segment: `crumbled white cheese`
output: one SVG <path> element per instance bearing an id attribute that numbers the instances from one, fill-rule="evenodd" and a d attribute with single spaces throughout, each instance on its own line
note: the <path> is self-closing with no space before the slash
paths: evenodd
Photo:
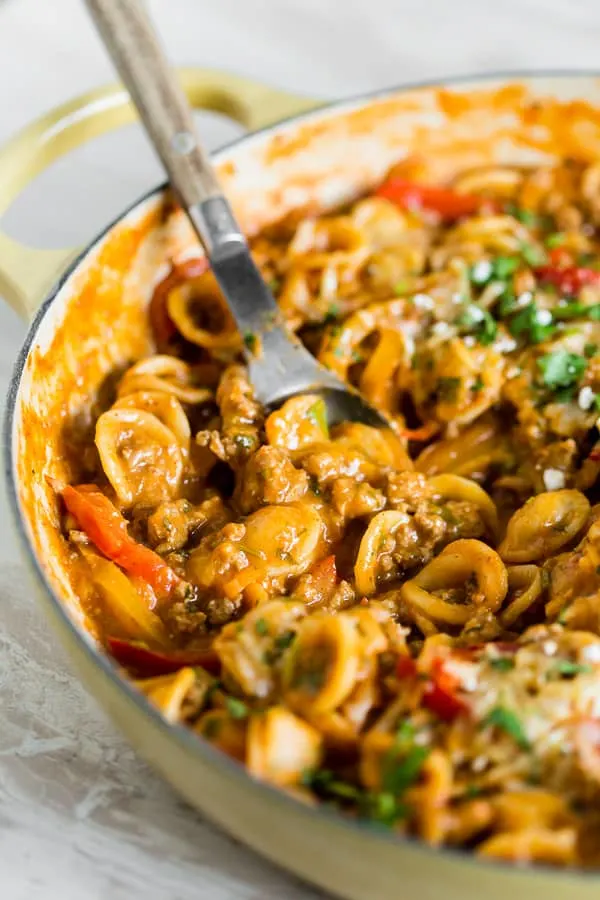
<path id="1" fill-rule="evenodd" d="M 422 293 L 418 293 L 413 296 L 412 300 L 414 305 L 420 309 L 429 310 L 433 309 L 435 304 L 433 298 L 426 294 Z"/>
<path id="2" fill-rule="evenodd" d="M 600 643 L 595 643 L 593 644 L 589 644 L 584 647 L 583 648 L 580 653 L 581 657 L 588 663 L 600 663 Z"/>
<path id="3" fill-rule="evenodd" d="M 549 639 L 549 640 L 544 641 L 542 647 L 543 651 L 546 656 L 553 656 L 557 652 L 558 646 L 557 642 L 554 640 Z"/>
<path id="4" fill-rule="evenodd" d="M 484 771 L 487 766 L 489 762 L 489 758 L 483 755 L 479 755 L 471 761 L 471 767 L 472 771 L 478 773 Z"/>
<path id="5" fill-rule="evenodd" d="M 477 284 L 482 284 L 487 281 L 488 281 L 492 273 L 492 264 L 487 260 L 481 260 L 473 265 L 471 272 L 472 281 Z"/>
<path id="6" fill-rule="evenodd" d="M 578 395 L 578 404 L 581 409 L 585 411 L 589 410 L 593 406 L 596 396 L 592 388 L 588 384 L 587 386 L 582 387 Z"/>
<path id="7" fill-rule="evenodd" d="M 516 348 L 517 342 L 512 337 L 507 334 L 502 334 L 502 332 L 494 343 L 494 348 L 497 352 L 504 353 L 510 353 Z"/>
<path id="8" fill-rule="evenodd" d="M 521 308 L 528 306 L 531 302 L 533 298 L 533 293 L 529 291 L 525 291 L 519 295 L 519 296 L 516 300 L 516 305 Z"/>
<path id="9" fill-rule="evenodd" d="M 543 479 L 544 485 L 547 491 L 559 490 L 565 487 L 565 476 L 563 472 L 557 469 L 550 468 L 545 470 L 543 473 Z"/>
<path id="10" fill-rule="evenodd" d="M 432 327 L 431 332 L 437 336 L 446 336 L 452 332 L 452 330 L 448 323 L 440 321 L 435 323 Z"/>
<path id="11" fill-rule="evenodd" d="M 464 337 L 463 341 L 466 347 L 471 347 L 475 346 L 476 342 L 476 338 L 471 335 L 469 335 Z"/>
<path id="12" fill-rule="evenodd" d="M 485 314 L 483 310 L 476 305 L 472 304 L 467 307 L 466 313 L 473 324 L 481 321 L 485 318 Z"/>
<path id="13" fill-rule="evenodd" d="M 452 294 L 452 303 L 456 304 L 457 305 L 461 304 L 464 302 L 465 298 L 460 292 L 456 292 Z"/>
<path id="14" fill-rule="evenodd" d="M 552 315 L 550 311 L 546 309 L 541 309 L 536 312 L 535 319 L 536 323 L 543 326 L 550 325 L 553 320 Z"/>

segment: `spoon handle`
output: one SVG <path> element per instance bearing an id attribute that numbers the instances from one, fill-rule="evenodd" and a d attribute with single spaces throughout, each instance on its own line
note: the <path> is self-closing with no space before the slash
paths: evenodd
<path id="1" fill-rule="evenodd" d="M 145 128 L 168 174 L 172 186 L 181 204 L 187 212 L 209 257 L 213 257 L 235 245 L 245 245 L 246 241 L 225 198 L 208 156 L 200 142 L 189 106 L 182 90 L 172 73 L 152 25 L 140 0 L 86 0 L 87 6 L 111 58 L 135 105 Z"/>
<path id="2" fill-rule="evenodd" d="M 174 78 L 148 18 L 139 0 L 85 0 L 106 47 L 136 106 L 146 130 L 169 176 L 173 188 L 189 217 L 204 248 L 228 306 L 244 339 L 251 378 L 258 399 L 265 403 L 304 389 L 310 384 L 333 384 L 338 390 L 341 386 L 335 377 L 320 366 L 297 339 L 291 338 L 283 324 L 273 294 L 264 281 L 251 256 L 247 242 L 222 191 L 209 159 L 202 147 L 184 95 Z"/>

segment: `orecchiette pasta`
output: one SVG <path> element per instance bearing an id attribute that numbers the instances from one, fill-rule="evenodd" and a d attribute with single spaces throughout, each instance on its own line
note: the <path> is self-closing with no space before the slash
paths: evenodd
<path id="1" fill-rule="evenodd" d="M 483 857 L 555 865 L 600 866 L 600 437 L 600 269 L 598 253 L 600 162 L 571 161 L 534 168 L 493 165 L 461 172 L 446 185 L 432 185 L 428 159 L 401 160 L 371 194 L 321 216 L 300 214 L 268 228 L 250 242 L 255 260 L 279 301 L 284 320 L 321 362 L 364 393 L 389 419 L 389 429 L 329 421 L 319 393 L 293 397 L 273 411 L 257 403 L 242 357 L 242 346 L 261 352 L 255 334 L 238 335 L 205 258 L 176 259 L 153 293 L 147 315 L 159 352 L 128 367 L 93 405 L 95 436 L 83 454 L 66 447 L 73 484 L 57 486 L 76 587 L 110 653 L 163 715 L 245 765 L 252 776 L 287 791 L 302 802 L 336 804 L 342 811 L 436 845 L 467 847 Z"/>

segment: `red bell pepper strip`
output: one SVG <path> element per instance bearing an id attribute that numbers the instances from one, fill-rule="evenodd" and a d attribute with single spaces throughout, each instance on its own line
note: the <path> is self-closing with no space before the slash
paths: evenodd
<path id="1" fill-rule="evenodd" d="M 465 701 L 457 695 L 456 690 L 459 684 L 457 679 L 445 670 L 441 660 L 435 660 L 432 665 L 431 677 L 425 687 L 423 695 L 423 705 L 434 713 L 445 722 L 452 722 L 460 715 L 468 712 L 469 708 Z"/>
<path id="2" fill-rule="evenodd" d="M 167 306 L 169 294 L 174 289 L 186 281 L 191 279 L 198 278 L 208 270 L 208 260 L 204 257 L 196 257 L 173 265 L 168 275 L 156 286 L 148 308 L 148 314 L 151 327 L 157 348 L 161 351 L 168 349 L 169 344 L 177 333 L 177 328 L 169 315 Z"/>
<path id="3" fill-rule="evenodd" d="M 202 650 L 160 651 L 151 650 L 143 644 L 124 640 L 110 636 L 107 640 L 108 649 L 115 660 L 124 667 L 141 676 L 149 677 L 172 673 L 183 667 L 188 666 L 192 667 L 199 666 L 216 675 L 220 672 L 220 661 L 215 651 L 209 648 Z"/>
<path id="4" fill-rule="evenodd" d="M 159 597 L 168 597 L 180 581 L 176 574 L 160 556 L 150 549 L 136 542 L 128 533 L 126 520 L 106 496 L 94 485 L 80 485 L 76 487 L 68 485 L 61 492 L 66 508 L 99 551 L 131 575 L 137 576 L 149 583 Z"/>
<path id="5" fill-rule="evenodd" d="M 591 285 L 600 285 L 600 271 L 582 267 L 571 266 L 561 267 L 550 265 L 535 269 L 535 273 L 540 282 L 553 285 L 558 288 L 561 292 L 570 295 L 576 295 L 584 286 Z"/>
<path id="6" fill-rule="evenodd" d="M 384 198 L 403 208 L 411 210 L 419 210 L 423 209 L 439 213 L 444 219 L 452 220 L 475 213 L 484 205 L 494 205 L 492 201 L 477 195 L 461 194 L 450 189 L 416 184 L 410 181 L 396 177 L 391 177 L 382 184 L 375 192 L 375 196 Z"/>
<path id="7" fill-rule="evenodd" d="M 400 655 L 396 664 L 396 674 L 398 678 L 403 679 L 416 677 L 418 673 L 417 667 L 415 661 L 409 655 Z"/>

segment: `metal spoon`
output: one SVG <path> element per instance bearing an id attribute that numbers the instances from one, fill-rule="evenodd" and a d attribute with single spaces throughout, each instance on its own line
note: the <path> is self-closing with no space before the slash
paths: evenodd
<path id="1" fill-rule="evenodd" d="M 252 344 L 258 351 L 245 350 L 249 373 L 258 400 L 268 407 L 277 406 L 290 396 L 307 392 L 321 394 L 325 400 L 330 424 L 342 421 L 359 421 L 369 425 L 389 427 L 389 423 L 357 393 L 321 365 L 283 325 L 276 301 L 252 260 L 247 242 L 224 195 L 208 156 L 200 144 L 193 119 L 185 97 L 170 69 L 152 26 L 139 0 L 85 0 L 105 45 L 139 113 L 146 130 L 169 176 L 171 184 L 199 238 L 233 317 L 242 335 L 252 335 Z"/>

